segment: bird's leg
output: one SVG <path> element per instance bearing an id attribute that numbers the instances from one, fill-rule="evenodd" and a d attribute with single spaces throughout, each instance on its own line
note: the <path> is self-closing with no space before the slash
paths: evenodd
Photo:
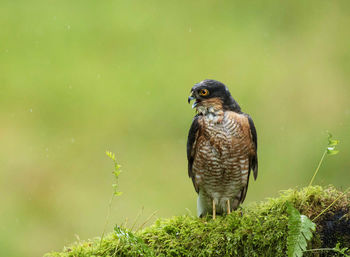
<path id="1" fill-rule="evenodd" d="M 230 206 L 230 201 L 228 198 L 227 203 L 227 214 L 229 215 L 231 213 Z"/>
<path id="2" fill-rule="evenodd" d="M 216 210 L 215 201 L 213 198 L 212 202 L 213 212 L 213 219 L 216 219 Z"/>

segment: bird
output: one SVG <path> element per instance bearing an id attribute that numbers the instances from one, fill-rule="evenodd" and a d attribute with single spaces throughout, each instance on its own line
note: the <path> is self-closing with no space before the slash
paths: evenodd
<path id="1" fill-rule="evenodd" d="M 195 189 L 198 194 L 197 203 L 197 213 L 198 217 L 203 217 L 212 214 L 212 218 L 215 219 L 217 215 L 222 215 L 229 214 L 239 206 L 245 199 L 247 193 L 249 178 L 252 170 L 255 180 L 257 179 L 258 171 L 257 142 L 257 132 L 252 118 L 246 113 L 242 112 L 239 105 L 232 96 L 227 86 L 221 82 L 210 79 L 206 79 L 194 85 L 188 98 L 188 103 L 194 100 L 192 107 L 196 110 L 196 114 L 193 119 L 188 135 L 187 145 L 188 174 L 192 181 Z"/>

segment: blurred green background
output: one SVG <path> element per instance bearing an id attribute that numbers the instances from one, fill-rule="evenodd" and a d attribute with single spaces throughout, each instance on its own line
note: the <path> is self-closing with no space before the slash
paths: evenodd
<path id="1" fill-rule="evenodd" d="M 327 143 L 326 130 L 330 130 L 341 141 L 339 155 L 326 158 L 315 183 L 323 185 L 332 184 L 343 189 L 350 185 L 350 132 L 350 32 L 350 1 L 212 1 L 90 1 L 58 1 L 54 0 L 20 1 L 1 0 L 0 5 L 0 256 L 39 256 L 51 250 L 61 250 L 63 246 L 77 240 L 77 234 L 82 240 L 102 235 L 113 184 L 113 164 L 105 155 L 106 149 L 115 152 L 124 172 L 120 176 L 120 190 L 125 193 L 114 202 L 107 230 L 111 231 L 114 224 L 126 222 L 130 227 L 140 212 L 139 224 L 145 221 L 150 214 L 157 210 L 157 218 L 196 212 L 196 194 L 187 173 L 187 163 L 185 149 L 187 134 L 194 112 L 186 102 L 192 84 L 207 78 L 217 79 L 225 83 L 244 111 L 253 116 L 258 132 L 259 154 L 259 176 L 257 181 L 251 180 L 245 205 L 277 195 L 280 190 L 308 184 Z"/>

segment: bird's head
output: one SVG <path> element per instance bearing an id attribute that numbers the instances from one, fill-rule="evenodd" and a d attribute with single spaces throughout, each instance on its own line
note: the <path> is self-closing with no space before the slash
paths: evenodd
<path id="1" fill-rule="evenodd" d="M 188 98 L 188 104 L 193 100 L 195 100 L 191 108 L 195 108 L 199 111 L 202 109 L 207 109 L 214 108 L 214 110 L 229 110 L 237 112 L 241 111 L 240 107 L 236 101 L 232 97 L 227 87 L 222 83 L 218 81 L 214 80 L 208 80 L 208 79 L 196 84 L 192 87 L 190 96 Z"/>

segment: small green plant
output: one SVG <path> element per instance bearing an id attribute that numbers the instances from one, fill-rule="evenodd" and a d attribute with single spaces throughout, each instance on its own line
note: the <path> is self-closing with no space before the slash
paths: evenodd
<path id="1" fill-rule="evenodd" d="M 336 199 L 326 208 L 315 217 L 312 221 L 306 216 L 300 214 L 298 210 L 293 207 L 289 202 L 287 205 L 287 211 L 289 215 L 288 227 L 289 229 L 287 240 L 287 247 L 288 257 L 299 257 L 303 256 L 303 252 L 308 251 L 306 250 L 307 242 L 313 237 L 312 231 L 315 231 L 315 225 L 314 221 L 329 209 L 342 195 L 341 195 Z M 311 187 L 314 180 L 321 166 L 326 155 L 335 155 L 340 152 L 335 147 L 339 144 L 339 140 L 333 139 L 332 133 L 328 132 L 328 143 L 326 149 L 325 149 L 306 191 L 306 195 L 308 193 L 308 189 Z M 303 204 L 304 200 L 300 204 L 300 208 Z M 343 194 L 347 193 L 347 189 Z"/>
<path id="2" fill-rule="evenodd" d="M 329 132 L 327 130 L 328 136 L 328 143 L 326 147 L 315 171 L 309 183 L 308 188 L 311 186 L 321 166 L 326 155 L 335 155 L 339 153 L 339 151 L 335 149 L 337 145 L 338 145 L 340 141 L 335 139 L 332 139 L 333 135 Z M 304 201 L 303 200 L 300 204 L 299 208 L 303 205 Z M 306 193 L 308 192 L 307 190 Z"/>
<path id="3" fill-rule="evenodd" d="M 110 151 L 106 151 L 106 155 L 112 160 L 114 165 L 114 169 L 112 173 L 114 176 L 114 180 L 116 181 L 112 184 L 113 190 L 113 192 L 109 202 L 108 209 L 107 217 L 106 220 L 100 242 L 101 243 L 103 239 L 106 229 L 109 220 L 112 204 L 114 197 L 120 196 L 122 193 L 120 190 L 119 192 L 118 183 L 119 176 L 121 172 L 121 167 L 116 160 L 115 155 L 114 153 Z"/>
<path id="4" fill-rule="evenodd" d="M 331 248 L 321 248 L 315 249 L 305 250 L 305 252 L 309 252 L 326 251 L 332 251 L 346 257 L 350 257 L 350 252 L 349 248 L 345 247 L 344 248 L 340 248 L 340 243 L 337 243 L 335 247 Z"/>
<path id="5" fill-rule="evenodd" d="M 324 152 L 315 172 L 309 184 L 309 188 L 312 184 L 312 183 L 314 180 L 323 161 L 325 156 L 328 155 L 335 155 L 339 153 L 339 150 L 336 150 L 336 146 L 338 145 L 340 141 L 336 139 L 332 139 L 333 135 L 329 132 L 327 132 L 328 134 L 328 142 L 327 147 Z M 314 221 L 318 218 L 324 213 L 337 201 L 344 195 L 348 192 L 350 188 L 348 188 L 348 189 L 344 191 L 342 195 L 341 195 L 336 199 L 320 213 L 315 217 L 314 217 L 312 221 Z M 301 205 L 303 203 L 302 201 Z"/>
<path id="6" fill-rule="evenodd" d="M 287 202 L 288 224 L 288 228 L 287 247 L 288 257 L 300 257 L 303 255 L 303 251 L 305 251 L 307 246 L 307 242 L 311 239 L 313 235 L 312 231 L 315 231 L 316 227 L 315 223 L 313 223 L 307 216 L 299 214 L 299 212 L 291 203 Z"/>
<path id="7" fill-rule="evenodd" d="M 121 166 L 117 163 L 114 152 L 106 151 L 106 155 L 113 161 L 114 167 L 113 176 L 114 174 L 115 183 L 112 184 L 113 190 L 114 188 L 113 195 L 115 196 L 119 196 L 123 193 L 119 191 L 118 190 L 118 179 L 121 172 Z"/>
<path id="8" fill-rule="evenodd" d="M 340 243 L 337 243 L 335 247 L 331 249 L 333 249 L 333 251 L 334 251 L 341 254 L 346 257 L 350 257 L 350 251 L 349 248 L 343 247 L 345 248 L 340 248 Z M 349 254 L 347 254 L 348 252 Z"/>
<path id="9" fill-rule="evenodd" d="M 326 155 L 335 155 L 339 153 L 339 152 L 340 151 L 336 150 L 336 146 L 339 144 L 339 140 L 333 139 L 332 140 L 333 135 L 329 132 L 327 132 L 328 134 L 328 143 L 326 149 L 325 149 L 321 158 L 315 171 L 311 180 L 309 184 L 309 186 L 311 186 L 317 174 L 324 159 Z"/>

